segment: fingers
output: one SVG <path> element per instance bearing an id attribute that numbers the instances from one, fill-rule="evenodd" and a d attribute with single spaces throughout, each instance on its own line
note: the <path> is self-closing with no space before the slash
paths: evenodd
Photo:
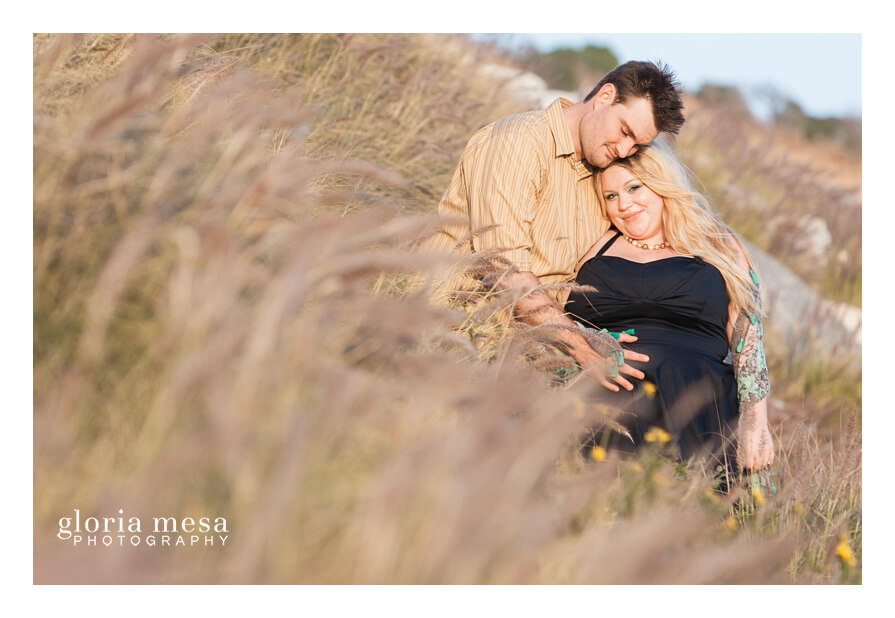
<path id="1" fill-rule="evenodd" d="M 743 431 L 739 436 L 736 452 L 737 461 L 740 469 L 750 470 L 755 467 L 756 456 L 758 444 L 756 433 L 752 431 Z"/>
<path id="2" fill-rule="evenodd" d="M 620 373 L 623 373 L 631 377 L 640 380 L 644 380 L 645 376 L 644 372 L 632 366 L 626 364 L 619 368 Z"/>
<path id="3" fill-rule="evenodd" d="M 645 378 L 645 374 L 640 370 L 628 364 L 633 361 L 636 362 L 649 362 L 649 356 L 639 353 L 633 351 L 628 349 L 623 349 L 623 356 L 625 363 L 619 369 L 620 372 L 637 379 L 641 380 Z M 629 387 L 628 390 L 632 390 Z"/>
<path id="4" fill-rule="evenodd" d="M 756 470 L 764 468 L 772 464 L 774 460 L 774 453 L 773 442 L 769 431 L 766 428 L 758 432 L 745 432 L 740 438 L 737 450 L 737 457 L 740 467 L 750 470 Z"/>
<path id="5" fill-rule="evenodd" d="M 760 432 L 758 436 L 758 442 L 756 450 L 755 463 L 755 467 L 765 467 L 771 464 L 773 460 L 773 442 L 769 430 L 765 427 Z"/>
<path id="6" fill-rule="evenodd" d="M 600 384 L 609 390 L 615 392 L 619 392 L 620 390 L 619 386 L 628 391 L 633 391 L 633 385 L 620 375 L 612 379 L 615 381 L 610 381 L 605 378 L 600 378 Z"/>
<path id="7" fill-rule="evenodd" d="M 610 380 L 606 375 L 601 376 L 599 380 L 602 385 L 613 392 L 619 392 L 619 386 L 628 391 L 633 391 L 634 386 L 622 373 L 634 379 L 641 380 L 645 379 L 645 374 L 640 370 L 626 364 L 618 368 L 619 373 Z"/>
<path id="8" fill-rule="evenodd" d="M 622 376 L 618 374 L 614 379 L 617 383 L 627 390 L 632 391 L 634 387 L 629 381 Z"/>
<path id="9" fill-rule="evenodd" d="M 619 392 L 621 387 L 628 391 L 632 391 L 634 388 L 633 384 L 619 374 L 610 380 L 608 376 L 602 375 L 599 378 L 600 384 L 609 390 L 615 392 Z"/>
<path id="10" fill-rule="evenodd" d="M 628 349 L 623 349 L 623 356 L 626 362 L 630 361 L 645 362 L 649 362 L 649 356 L 639 353 L 633 351 Z"/>
<path id="11" fill-rule="evenodd" d="M 638 337 L 623 332 L 619 334 L 618 341 L 620 343 L 629 343 L 637 341 Z"/>
<path id="12" fill-rule="evenodd" d="M 754 449 L 747 447 L 743 448 L 743 457 L 740 464 L 741 468 L 748 470 L 753 470 L 755 467 L 755 456 Z"/>
<path id="13" fill-rule="evenodd" d="M 610 391 L 615 392 L 619 392 L 619 387 L 604 378 L 600 380 L 600 384 Z"/>
<path id="14" fill-rule="evenodd" d="M 761 452 L 759 458 L 758 465 L 764 466 L 768 466 L 772 464 L 774 460 L 774 447 L 769 431 L 766 431 L 762 445 Z"/>

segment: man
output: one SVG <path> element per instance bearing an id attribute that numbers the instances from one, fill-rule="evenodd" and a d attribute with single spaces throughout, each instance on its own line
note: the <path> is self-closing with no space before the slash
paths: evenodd
<path id="1" fill-rule="evenodd" d="M 519 270 L 503 280 L 503 285 L 524 292 L 516 307 L 516 317 L 527 323 L 575 326 L 552 297 L 537 286 L 572 279 L 578 260 L 610 226 L 602 214 L 593 185 L 593 169 L 606 167 L 617 158 L 624 158 L 649 145 L 660 132 L 677 133 L 684 121 L 679 91 L 672 72 L 654 63 L 633 61 L 615 68 L 577 105 L 559 98 L 545 110 L 511 115 L 482 128 L 470 139 L 438 208 L 441 216 L 464 221 L 459 224 L 445 223 L 426 246 L 433 248 L 454 248 L 465 253 L 497 249 Z M 604 360 L 576 329 L 560 329 L 559 335 L 578 364 L 587 369 Z M 600 381 L 611 390 L 634 388 L 624 375 L 642 380 L 644 373 L 625 363 L 616 377 L 601 375 Z M 624 350 L 624 360 L 647 361 L 647 356 Z M 633 342 L 632 336 L 621 334 L 619 342 Z"/>

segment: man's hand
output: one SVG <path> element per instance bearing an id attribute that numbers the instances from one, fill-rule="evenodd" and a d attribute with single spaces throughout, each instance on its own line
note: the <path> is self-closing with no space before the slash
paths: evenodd
<path id="1" fill-rule="evenodd" d="M 609 341 L 602 345 L 597 341 L 591 342 L 594 336 L 585 334 L 539 286 L 538 280 L 532 272 L 517 271 L 506 276 L 501 284 L 505 289 L 514 290 L 518 297 L 515 308 L 516 318 L 532 326 L 553 324 L 562 327 L 557 329 L 557 337 L 566 347 L 568 352 L 584 370 L 593 371 L 599 382 L 607 389 L 616 392 L 622 387 L 629 391 L 633 390 L 633 385 L 626 377 L 642 380 L 645 376 L 643 372 L 630 365 L 628 361 L 647 362 L 650 358 L 646 355 L 622 348 L 617 344 L 635 342 L 637 337 L 621 332 L 617 343 L 610 335 L 603 333 Z M 622 350 L 623 363 L 618 363 L 612 356 L 613 349 L 617 355 L 618 349 Z"/>

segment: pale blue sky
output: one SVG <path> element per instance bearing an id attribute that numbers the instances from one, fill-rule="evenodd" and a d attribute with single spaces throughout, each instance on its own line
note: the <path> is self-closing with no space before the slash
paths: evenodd
<path id="1" fill-rule="evenodd" d="M 609 47 L 621 62 L 629 60 L 661 60 L 672 67 L 686 90 L 695 90 L 707 82 L 738 86 L 750 100 L 756 112 L 762 113 L 762 98 L 754 95 L 759 87 L 770 85 L 813 115 L 861 115 L 861 34 L 809 34 L 495 34 L 505 46 L 530 42 L 543 51 L 558 47 L 580 47 L 590 44 Z"/>

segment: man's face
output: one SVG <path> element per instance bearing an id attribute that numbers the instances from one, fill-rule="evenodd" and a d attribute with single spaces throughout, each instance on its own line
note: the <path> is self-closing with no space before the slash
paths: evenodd
<path id="1" fill-rule="evenodd" d="M 643 98 L 629 98 L 625 103 L 613 104 L 615 89 L 608 83 L 588 102 L 591 106 L 581 120 L 579 127 L 579 137 L 582 157 L 595 167 L 606 168 L 612 161 L 632 155 L 641 147 L 648 146 L 658 135 L 655 125 L 650 101 Z"/>

